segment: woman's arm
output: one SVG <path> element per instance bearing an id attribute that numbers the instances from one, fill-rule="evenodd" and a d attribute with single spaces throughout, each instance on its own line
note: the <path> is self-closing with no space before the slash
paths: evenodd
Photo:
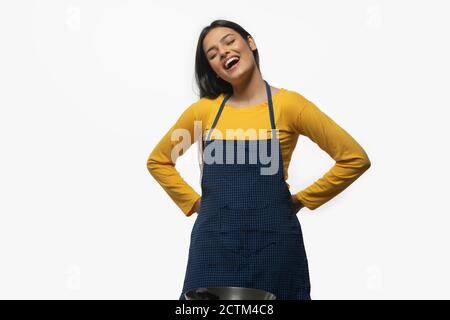
<path id="1" fill-rule="evenodd" d="M 195 103 L 189 106 L 154 148 L 147 160 L 147 167 L 150 173 L 164 189 L 170 197 L 178 206 L 186 216 L 192 215 L 195 211 L 194 205 L 201 196 L 181 177 L 175 166 L 176 159 L 184 153 L 195 141 L 194 132 L 194 126 L 196 118 L 195 107 Z M 180 148 L 180 139 L 184 139 L 185 148 Z M 183 138 L 179 138 L 183 131 L 187 135 Z M 185 139 L 188 134 L 190 137 L 190 141 Z M 173 148 L 178 144 L 177 149 Z M 174 139 L 177 135 L 179 139 Z M 176 152 L 171 152 L 174 150 L 179 150 Z"/>
<path id="2" fill-rule="evenodd" d="M 296 92 L 297 107 L 298 113 L 294 126 L 299 134 L 309 137 L 314 142 L 323 150 L 329 154 L 336 162 L 334 166 L 319 179 L 305 189 L 295 194 L 295 197 L 308 208 L 312 210 L 319 207 L 340 193 L 352 183 L 370 167 L 371 163 L 365 151 L 353 137 L 322 111 L 313 103 Z"/>

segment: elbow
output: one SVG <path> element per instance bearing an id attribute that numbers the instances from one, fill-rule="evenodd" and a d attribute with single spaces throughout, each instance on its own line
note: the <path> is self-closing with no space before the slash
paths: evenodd
<path id="1" fill-rule="evenodd" d="M 157 161 L 150 156 L 147 160 L 146 165 L 147 169 L 152 176 L 154 176 L 158 165 Z"/>
<path id="2" fill-rule="evenodd" d="M 361 174 L 367 170 L 371 167 L 371 162 L 369 158 L 366 153 L 363 151 L 354 154 L 350 157 L 341 162 L 342 166 L 344 167 L 351 168 L 355 173 L 359 173 Z"/>
<path id="3" fill-rule="evenodd" d="M 367 170 L 371 167 L 371 162 L 369 158 L 366 154 L 363 154 L 359 159 L 358 164 L 358 168 L 362 171 L 360 172 L 365 172 Z"/>
<path id="4" fill-rule="evenodd" d="M 169 169 L 170 171 L 174 166 L 174 164 L 170 162 L 165 162 L 161 160 L 159 156 L 151 154 L 148 158 L 147 160 L 146 167 L 149 172 L 155 179 L 159 180 L 165 175 L 167 175 Z"/>
<path id="5" fill-rule="evenodd" d="M 367 158 L 366 165 L 365 163 L 365 168 L 366 170 L 370 168 L 371 164 L 370 159 Z"/>

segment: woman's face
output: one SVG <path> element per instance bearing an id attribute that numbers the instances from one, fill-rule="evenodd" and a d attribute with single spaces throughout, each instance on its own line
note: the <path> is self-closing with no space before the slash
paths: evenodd
<path id="1" fill-rule="evenodd" d="M 230 83 L 237 83 L 237 80 L 243 75 L 253 70 L 256 66 L 252 50 L 256 50 L 256 45 L 251 37 L 248 38 L 248 43 L 241 36 L 241 35 L 230 28 L 224 27 L 218 27 L 209 31 L 209 32 L 205 37 L 203 43 L 203 48 L 206 58 L 214 72 L 222 79 Z M 232 57 L 237 57 L 233 63 Z"/>

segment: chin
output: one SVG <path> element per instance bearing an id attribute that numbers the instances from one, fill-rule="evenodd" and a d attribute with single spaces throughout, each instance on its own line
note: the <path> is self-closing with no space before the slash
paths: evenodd
<path id="1" fill-rule="evenodd" d="M 247 77 L 248 74 L 251 74 L 252 70 L 249 68 L 247 69 L 242 69 L 238 70 L 233 74 L 227 75 L 227 77 L 225 79 L 226 81 L 231 82 L 239 82 Z"/>

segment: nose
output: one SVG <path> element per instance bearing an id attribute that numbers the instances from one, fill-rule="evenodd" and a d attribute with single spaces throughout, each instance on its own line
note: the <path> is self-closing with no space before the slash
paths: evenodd
<path id="1" fill-rule="evenodd" d="M 219 46 L 219 53 L 221 58 L 226 57 L 229 51 L 229 49 L 225 48 L 223 48 Z"/>

